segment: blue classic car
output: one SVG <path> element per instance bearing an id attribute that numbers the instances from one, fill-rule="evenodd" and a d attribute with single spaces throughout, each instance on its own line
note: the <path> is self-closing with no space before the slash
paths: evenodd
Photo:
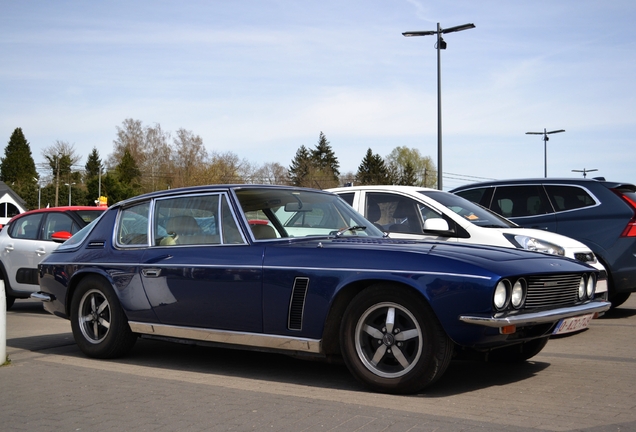
<path id="1" fill-rule="evenodd" d="M 100 218 L 67 241 L 39 265 L 40 291 L 31 296 L 45 302 L 45 310 L 70 320 L 75 342 L 88 357 L 111 358 L 127 354 L 139 336 L 154 337 L 308 354 L 333 359 L 343 359 L 353 375 L 372 390 L 391 393 L 415 393 L 441 377 L 455 353 L 478 352 L 490 360 L 523 361 L 539 353 L 552 334 L 579 328 L 578 324 L 611 307 L 609 303 L 593 299 L 598 270 L 573 260 L 515 249 L 390 239 L 334 194 L 315 190 L 279 186 L 229 185 L 175 189 L 140 196 L 111 206 Z"/>

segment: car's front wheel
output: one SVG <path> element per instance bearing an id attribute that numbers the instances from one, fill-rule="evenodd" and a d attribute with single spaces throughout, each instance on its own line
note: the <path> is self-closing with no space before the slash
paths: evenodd
<path id="1" fill-rule="evenodd" d="M 364 290 L 353 299 L 345 313 L 341 327 L 341 345 L 345 362 L 353 375 L 363 383 L 375 391 L 398 394 L 414 393 L 439 379 L 446 369 L 451 359 L 453 344 L 444 331 L 428 304 L 416 294 L 396 286 L 380 284 Z"/>
<path id="2" fill-rule="evenodd" d="M 127 319 L 111 286 L 106 280 L 98 276 L 88 276 L 79 283 L 72 299 L 71 310 L 71 325 L 75 341 L 83 352 L 90 357 L 101 358 L 113 358 L 126 354 L 135 344 L 137 337 L 130 329 Z"/>

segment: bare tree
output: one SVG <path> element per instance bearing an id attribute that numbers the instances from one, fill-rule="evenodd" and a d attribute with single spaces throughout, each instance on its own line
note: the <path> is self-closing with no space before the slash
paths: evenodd
<path id="1" fill-rule="evenodd" d="M 77 165 L 81 160 L 81 156 L 77 154 L 73 144 L 63 141 L 57 140 L 54 144 L 42 150 L 42 156 L 46 159 L 53 176 L 55 187 L 55 206 L 59 206 L 59 187 L 61 180 L 71 185 L 73 177 L 73 166 Z"/>
<path id="2" fill-rule="evenodd" d="M 252 178 L 253 183 L 286 185 L 289 184 L 288 176 L 288 172 L 286 168 L 277 162 L 269 162 L 256 169 Z"/>
<path id="3" fill-rule="evenodd" d="M 208 158 L 207 150 L 205 149 L 202 138 L 182 128 L 177 131 L 176 136 L 174 140 L 173 159 L 175 171 L 175 186 L 189 186 L 195 184 L 201 184 L 201 179 L 196 179 L 199 175 L 202 166 L 204 166 Z"/>
<path id="4" fill-rule="evenodd" d="M 143 167 L 148 151 L 146 140 L 146 134 L 141 121 L 129 118 L 123 121 L 122 127 L 117 126 L 117 137 L 113 142 L 114 145 L 113 152 L 109 157 L 108 163 L 111 168 L 116 166 L 120 163 L 125 152 L 127 150 L 135 161 L 139 167 Z"/>
<path id="5" fill-rule="evenodd" d="M 142 184 L 143 190 L 147 192 L 164 189 L 168 186 L 172 186 L 172 150 L 169 143 L 171 133 L 162 131 L 160 124 L 157 124 L 153 127 L 147 127 L 145 130 L 145 148 L 147 148 L 147 153 L 144 164 L 139 166 L 143 174 Z"/>

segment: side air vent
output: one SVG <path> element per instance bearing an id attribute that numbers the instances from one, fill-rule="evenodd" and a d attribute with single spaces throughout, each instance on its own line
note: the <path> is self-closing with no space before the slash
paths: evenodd
<path id="1" fill-rule="evenodd" d="M 302 325 L 304 308 L 306 295 L 309 283 L 309 278 L 299 277 L 294 280 L 294 285 L 292 291 L 290 302 L 288 321 L 288 329 L 293 330 L 302 330 Z"/>

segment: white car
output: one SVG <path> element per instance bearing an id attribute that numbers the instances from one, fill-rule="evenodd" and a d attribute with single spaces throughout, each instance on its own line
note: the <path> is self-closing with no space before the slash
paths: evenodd
<path id="1" fill-rule="evenodd" d="M 521 227 L 489 210 L 459 196 L 434 189 L 411 186 L 378 186 L 354 186 L 331 189 L 327 190 L 338 195 L 377 227 L 387 233 L 393 238 L 415 239 L 491 245 L 504 247 L 517 248 L 563 256 L 581 261 L 601 271 L 602 277 L 597 284 L 596 297 L 607 298 L 607 281 L 605 268 L 596 258 L 591 249 L 581 242 L 565 236 L 546 231 Z"/>

